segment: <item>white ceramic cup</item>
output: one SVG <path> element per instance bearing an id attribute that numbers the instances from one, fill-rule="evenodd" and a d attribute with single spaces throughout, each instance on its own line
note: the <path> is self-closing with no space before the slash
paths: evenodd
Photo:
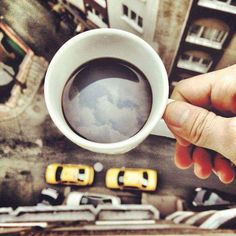
<path id="1" fill-rule="evenodd" d="M 50 115 L 53 121 L 60 131 L 69 139 L 76 144 L 84 148 L 97 153 L 115 154 L 124 153 L 134 148 L 142 142 L 148 135 L 153 133 L 158 135 L 171 136 L 163 121 L 160 122 L 168 101 L 168 93 L 169 89 L 167 73 L 163 64 L 159 56 L 150 45 L 136 35 L 121 30 L 113 29 L 95 29 L 80 34 L 67 41 L 58 51 L 55 55 L 50 64 L 47 71 L 45 81 L 45 98 L 47 107 Z M 80 136 L 71 129 L 64 118 L 61 102 L 62 98 L 63 89 L 69 77 L 78 67 L 87 62 L 97 58 L 106 58 L 109 57 L 121 59 L 132 64 L 141 70 L 148 80 L 152 91 L 152 108 L 148 119 L 142 129 L 135 135 L 125 140 L 113 143 L 99 143 L 88 140 Z"/>

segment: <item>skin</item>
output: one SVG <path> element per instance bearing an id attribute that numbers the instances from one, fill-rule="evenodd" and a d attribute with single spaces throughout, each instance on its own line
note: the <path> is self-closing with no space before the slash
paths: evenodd
<path id="1" fill-rule="evenodd" d="M 236 163 L 236 77 L 236 64 L 224 69 L 183 80 L 178 83 L 173 92 L 171 98 L 175 100 L 168 105 L 166 109 L 163 117 L 169 128 L 172 131 L 176 138 L 175 162 L 176 166 L 182 169 L 186 169 L 193 165 L 194 172 L 196 176 L 202 179 L 208 178 L 212 173 L 216 174 L 223 183 L 227 184 L 233 182 L 235 175 L 234 166 Z"/>

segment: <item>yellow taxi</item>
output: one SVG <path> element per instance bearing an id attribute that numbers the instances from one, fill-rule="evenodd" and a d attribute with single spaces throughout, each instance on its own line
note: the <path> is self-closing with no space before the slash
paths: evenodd
<path id="1" fill-rule="evenodd" d="M 124 168 L 112 168 L 107 171 L 106 176 L 106 186 L 107 188 L 116 189 L 133 189 L 145 191 L 155 191 L 157 186 L 157 171 L 152 169 L 132 168 L 126 168 L 122 167 Z"/>
<path id="2" fill-rule="evenodd" d="M 56 184 L 75 185 L 84 186 L 93 184 L 94 178 L 94 170 L 91 166 L 78 164 L 61 164 L 55 163 L 47 166 L 47 167 L 45 175 L 46 182 L 50 184 Z"/>

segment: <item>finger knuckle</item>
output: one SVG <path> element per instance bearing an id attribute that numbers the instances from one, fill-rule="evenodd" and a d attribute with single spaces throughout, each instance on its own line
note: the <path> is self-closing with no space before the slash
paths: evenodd
<path id="1" fill-rule="evenodd" d="M 214 120 L 216 116 L 213 112 L 206 111 L 203 113 L 199 113 L 194 117 L 193 124 L 192 128 L 190 129 L 190 133 L 189 135 L 193 143 L 198 146 L 204 146 L 204 145 L 206 142 L 207 141 L 212 129 L 212 125 L 214 124 Z"/>
<path id="2" fill-rule="evenodd" d="M 185 100 L 183 94 L 183 90 L 186 86 L 186 81 L 184 80 L 180 80 L 182 81 L 178 81 L 178 82 L 175 86 L 171 96 L 172 99 L 180 100 L 181 98 L 181 100 Z"/>

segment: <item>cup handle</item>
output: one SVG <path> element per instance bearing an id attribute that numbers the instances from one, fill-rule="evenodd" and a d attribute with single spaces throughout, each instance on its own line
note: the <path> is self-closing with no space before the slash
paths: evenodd
<path id="1" fill-rule="evenodd" d="M 160 136 L 167 137 L 175 139 L 175 138 L 172 132 L 170 131 L 165 122 L 164 119 L 160 119 L 160 120 L 156 125 L 152 131 L 151 134 L 154 135 Z M 174 101 L 175 100 L 169 99 L 168 100 L 167 104 L 168 104 Z"/>

